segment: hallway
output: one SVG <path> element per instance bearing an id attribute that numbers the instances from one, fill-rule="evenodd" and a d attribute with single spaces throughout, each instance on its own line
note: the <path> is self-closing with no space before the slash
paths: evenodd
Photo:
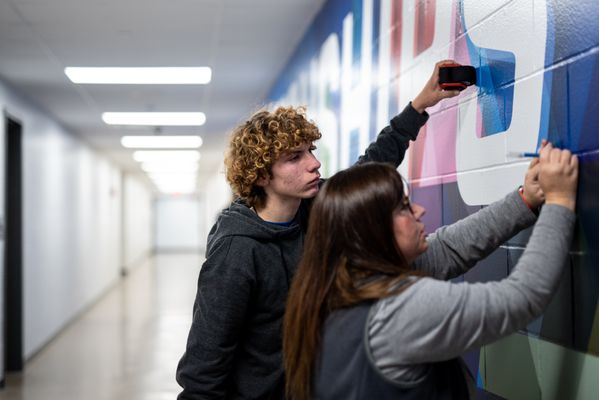
<path id="1" fill-rule="evenodd" d="M 190 322 L 198 272 L 203 258 L 194 254 L 161 254 L 150 259 L 113 287 L 91 308 L 72 323 L 27 363 L 23 374 L 7 374 L 5 388 L 0 390 L 0 400 L 143 400 L 173 400 L 180 389 L 175 380 L 175 369 L 179 358 L 183 352 Z"/>

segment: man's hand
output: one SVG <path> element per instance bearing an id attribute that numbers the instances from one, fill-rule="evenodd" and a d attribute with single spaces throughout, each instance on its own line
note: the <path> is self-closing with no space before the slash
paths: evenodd
<path id="1" fill-rule="evenodd" d="M 457 96 L 461 92 L 457 90 L 442 90 L 439 84 L 439 71 L 440 67 L 446 64 L 458 64 L 452 60 L 444 60 L 437 63 L 436 64 L 432 75 L 425 85 L 421 92 L 416 97 L 412 102 L 412 107 L 420 113 L 424 112 L 426 108 L 436 105 L 440 100 Z"/>

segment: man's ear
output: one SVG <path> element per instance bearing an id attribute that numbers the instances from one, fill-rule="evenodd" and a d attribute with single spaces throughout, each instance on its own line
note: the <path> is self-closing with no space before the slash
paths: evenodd
<path id="1" fill-rule="evenodd" d="M 260 187 L 264 187 L 268 186 L 269 182 L 270 182 L 270 178 L 268 177 L 259 177 L 256 182 L 256 185 Z"/>

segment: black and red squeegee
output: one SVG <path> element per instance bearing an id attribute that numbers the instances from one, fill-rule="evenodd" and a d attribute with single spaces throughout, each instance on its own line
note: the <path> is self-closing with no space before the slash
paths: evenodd
<path id="1" fill-rule="evenodd" d="M 477 81 L 476 76 L 476 69 L 472 66 L 468 65 L 450 64 L 445 64 L 439 68 L 439 81 L 440 87 L 444 90 L 457 90 L 461 91 L 472 85 L 476 85 Z"/>

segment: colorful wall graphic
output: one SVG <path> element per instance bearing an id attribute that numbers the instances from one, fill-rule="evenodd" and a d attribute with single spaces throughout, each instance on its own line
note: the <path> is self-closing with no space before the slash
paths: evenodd
<path id="1" fill-rule="evenodd" d="M 304 104 L 323 132 L 318 151 L 325 177 L 353 163 L 380 129 L 415 96 L 431 74 L 435 61 L 449 59 L 476 66 L 480 86 L 469 88 L 457 98 L 447 100 L 429 111 L 430 118 L 399 170 L 412 181 L 413 200 L 422 204 L 429 210 L 424 219 L 429 230 L 454 222 L 498 199 L 520 185 L 528 162 L 513 157 L 513 152 L 534 151 L 543 138 L 579 153 L 581 164 L 579 191 L 577 236 L 570 253 L 570 263 L 559 290 L 545 314 L 521 332 L 465 356 L 478 381 L 481 397 L 564 399 L 594 398 L 599 391 L 599 98 L 594 89 L 599 89 L 599 8 L 593 0 L 330 0 L 324 5 L 271 92 L 270 99 L 276 103 Z M 486 281 L 504 278 L 516 263 L 530 235 L 530 230 L 518 234 L 464 277 L 468 281 Z"/>

